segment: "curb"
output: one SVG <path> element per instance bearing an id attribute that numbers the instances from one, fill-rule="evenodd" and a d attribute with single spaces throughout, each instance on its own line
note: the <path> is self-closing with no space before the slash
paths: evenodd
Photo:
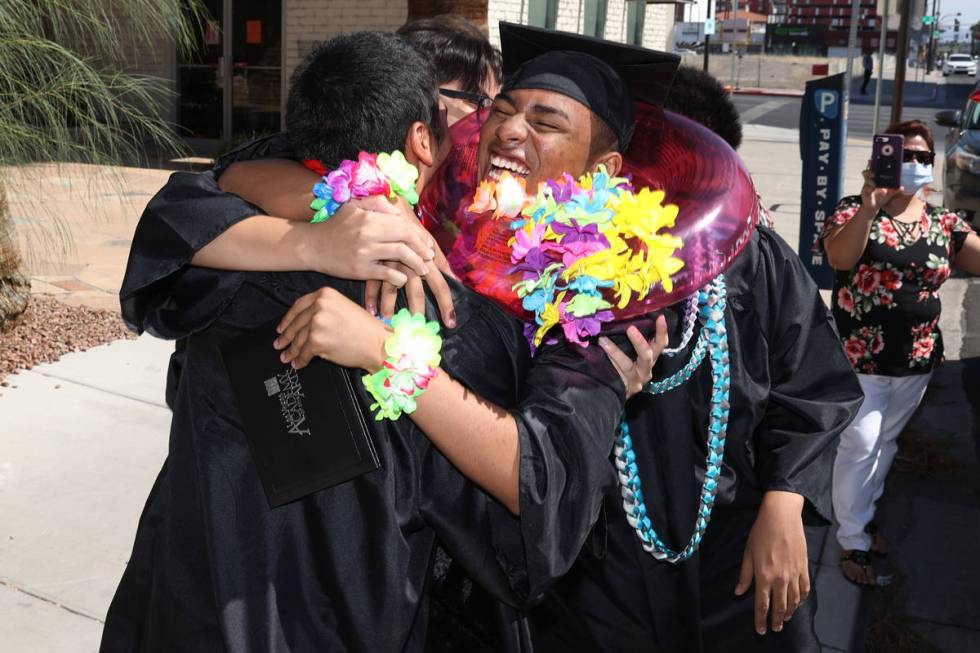
<path id="1" fill-rule="evenodd" d="M 731 94 L 765 96 L 785 97 L 802 98 L 805 92 L 801 91 L 788 89 L 773 89 L 749 87 L 734 89 L 729 85 L 725 85 L 726 91 Z"/>

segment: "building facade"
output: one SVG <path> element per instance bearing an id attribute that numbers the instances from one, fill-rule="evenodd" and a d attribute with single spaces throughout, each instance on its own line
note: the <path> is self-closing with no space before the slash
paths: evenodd
<path id="1" fill-rule="evenodd" d="M 408 1 L 362 0 L 205 0 L 210 18 L 202 25 L 200 46 L 193 56 L 181 57 L 166 43 L 142 57 L 139 71 L 165 79 L 174 91 L 171 104 L 160 107 L 163 114 L 176 125 L 181 134 L 200 152 L 219 148 L 254 135 L 277 131 L 281 125 L 289 78 L 300 61 L 319 43 L 338 34 L 360 30 L 395 30 L 408 19 Z M 507 21 L 590 35 L 660 50 L 671 49 L 675 9 L 673 2 L 660 4 L 631 0 L 487 0 L 487 18 L 490 40 L 499 45 L 498 21 Z"/>

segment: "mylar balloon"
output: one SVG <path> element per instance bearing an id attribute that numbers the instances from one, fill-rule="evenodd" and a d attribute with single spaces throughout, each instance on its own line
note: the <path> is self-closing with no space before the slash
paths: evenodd
<path id="1" fill-rule="evenodd" d="M 705 127 L 682 116 L 638 102 L 636 127 L 621 175 L 629 177 L 636 192 L 645 187 L 665 192 L 664 204 L 676 204 L 679 210 L 674 228 L 668 230 L 683 240 L 683 247 L 675 254 L 685 266 L 673 276 L 673 289 L 669 293 L 658 283 L 643 300 L 632 300 L 626 307 L 613 309 L 616 319 L 625 319 L 652 312 L 677 302 L 706 284 L 729 266 L 747 243 L 757 221 L 758 199 L 749 174 L 739 157 L 727 143 Z M 424 192 L 418 208 L 425 224 L 434 232 L 454 271 L 467 286 L 493 299 L 520 319 L 534 318 L 524 307 L 511 287 L 522 278 L 512 269 L 510 240 L 514 233 L 509 220 L 492 218 L 490 213 L 475 215 L 467 212 L 477 181 L 476 165 L 480 122 L 476 113 L 455 124 L 451 131 L 453 146 L 445 164 Z"/>

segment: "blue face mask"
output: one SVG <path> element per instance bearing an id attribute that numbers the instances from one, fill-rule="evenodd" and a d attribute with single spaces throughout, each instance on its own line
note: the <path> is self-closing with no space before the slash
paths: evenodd
<path id="1" fill-rule="evenodd" d="M 924 164 L 917 161 L 904 162 L 902 166 L 901 184 L 906 194 L 915 194 L 924 186 L 933 182 L 933 166 Z"/>

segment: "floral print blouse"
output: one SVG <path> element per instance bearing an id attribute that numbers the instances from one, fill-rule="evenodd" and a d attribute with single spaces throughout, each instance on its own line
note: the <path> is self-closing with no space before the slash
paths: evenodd
<path id="1" fill-rule="evenodd" d="M 896 225 L 887 213 L 880 211 L 873 221 L 867 246 L 853 270 L 836 272 L 832 298 L 832 312 L 842 338 L 845 351 L 854 369 L 859 373 L 899 376 L 927 373 L 943 361 L 943 344 L 938 324 L 941 308 L 939 288 L 951 274 L 950 264 L 972 230 L 961 217 L 943 208 L 926 204 L 917 231 L 904 224 Z M 853 218 L 862 204 L 860 196 L 850 196 L 840 200 L 831 219 L 827 220 L 821 238 Z"/>

